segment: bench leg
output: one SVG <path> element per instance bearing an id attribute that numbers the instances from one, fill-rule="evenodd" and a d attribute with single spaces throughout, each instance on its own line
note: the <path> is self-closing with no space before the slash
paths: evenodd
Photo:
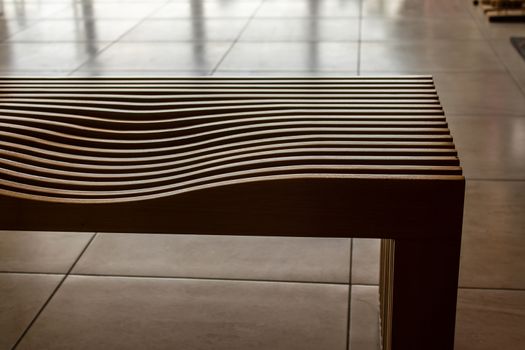
<path id="1" fill-rule="evenodd" d="M 454 346 L 454 340 L 460 249 L 461 240 L 435 240 L 399 239 L 394 241 L 388 240 L 382 243 L 381 286 L 381 319 L 384 350 L 418 350 L 422 349 L 431 350 L 452 350 Z"/>

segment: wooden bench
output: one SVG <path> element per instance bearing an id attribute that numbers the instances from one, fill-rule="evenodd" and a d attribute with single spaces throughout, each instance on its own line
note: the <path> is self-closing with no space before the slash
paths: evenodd
<path id="1" fill-rule="evenodd" d="M 408 77 L 274 78 L 225 78 L 219 77 L 155 78 L 0 78 L 0 229 L 69 231 L 142 232 L 193 234 L 382 238 L 380 296 L 383 349 L 453 349 L 464 190 L 464 177 L 431 76 Z"/>

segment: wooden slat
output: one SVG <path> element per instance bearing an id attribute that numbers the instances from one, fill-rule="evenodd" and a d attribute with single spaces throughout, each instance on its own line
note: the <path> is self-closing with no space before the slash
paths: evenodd
<path id="1" fill-rule="evenodd" d="M 372 94 L 348 92 L 328 94 L 297 93 L 293 94 L 289 93 L 269 94 L 230 94 L 226 93 L 218 94 L 179 94 L 175 95 L 167 94 L 155 94 L 143 95 L 128 93 L 129 94 L 100 93 L 94 92 L 88 95 L 77 93 L 54 93 L 34 91 L 27 93 L 24 92 L 10 93 L 5 90 L 0 89 L 0 98 L 22 98 L 26 100 L 38 98 L 43 99 L 70 99 L 72 103 L 77 103 L 79 99 L 90 101 L 103 101 L 116 102 L 120 101 L 136 103 L 153 102 L 177 102 L 179 103 L 193 101 L 201 103 L 216 103 L 220 102 L 229 103 L 245 100 L 270 101 L 271 103 L 285 99 L 293 99 L 307 102 L 318 99 L 331 99 L 345 102 L 348 101 L 352 102 L 357 99 L 375 100 L 384 99 L 429 99 L 438 100 L 436 93 L 395 93 Z"/>
<path id="2" fill-rule="evenodd" d="M 12 77 L 0 78 L 0 174 L 9 181 L 2 182 L 2 194 L 18 193 L 23 197 L 34 195 L 68 201 L 125 200 L 167 195 L 176 191 L 186 191 L 201 185 L 213 186 L 214 181 L 248 180 L 244 176 L 260 178 L 314 172 L 322 174 L 361 174 L 396 176 L 461 176 L 457 155 L 431 76 L 413 76 L 409 77 L 343 77 L 339 78 L 291 77 L 267 78 L 240 77 L 156 78 L 139 77 L 81 78 L 77 77 L 57 78 Z"/>

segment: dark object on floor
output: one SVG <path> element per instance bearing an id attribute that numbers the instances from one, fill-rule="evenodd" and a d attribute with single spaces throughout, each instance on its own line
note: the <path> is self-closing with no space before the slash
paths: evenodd
<path id="1" fill-rule="evenodd" d="M 513 45 L 520 54 L 525 61 L 525 37 L 511 37 L 511 39 L 510 40 Z"/>
<path id="2" fill-rule="evenodd" d="M 504 13 L 490 13 L 492 14 L 487 13 L 488 19 L 489 17 L 489 22 L 525 22 L 525 13 L 520 10 L 519 12 L 515 12 L 507 11 Z"/>
<path id="3" fill-rule="evenodd" d="M 232 235 L 381 238 L 382 242 L 380 295 L 381 307 L 381 332 L 384 350 L 453 350 L 465 181 L 432 76 L 404 77 L 340 77 L 264 78 L 248 77 L 152 78 L 0 78 L 1 125 L 0 180 L 0 214 L 0 229 L 176 233 Z"/>
<path id="4" fill-rule="evenodd" d="M 482 0 L 480 6 L 484 13 L 488 18 L 490 22 L 521 22 L 525 21 L 525 0 Z M 476 7 L 480 2 L 475 0 L 473 3 Z"/>

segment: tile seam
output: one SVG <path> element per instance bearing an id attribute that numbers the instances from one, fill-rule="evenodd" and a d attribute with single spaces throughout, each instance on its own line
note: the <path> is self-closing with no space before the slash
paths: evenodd
<path id="1" fill-rule="evenodd" d="M 93 233 L 91 237 L 78 256 L 72 264 L 65 275 L 61 279 L 44 303 L 24 330 L 15 343 L 12 348 L 12 350 L 16 349 L 40 316 L 51 301 L 73 269 L 95 238 L 97 235 L 97 233 Z"/>
<path id="2" fill-rule="evenodd" d="M 104 52 L 117 43 L 119 43 L 122 38 L 144 22 L 170 2 L 169 0 L 165 0 L 165 2 L 160 5 L 147 14 L 144 18 L 140 19 L 132 26 L 128 30 L 124 32 L 114 40 L 109 42 L 106 46 L 96 52 L 94 56 L 89 58 L 83 62 L 78 66 L 72 70 L 67 73 L 66 76 L 70 76 L 78 71 L 96 57 L 98 57 Z"/>
<path id="3" fill-rule="evenodd" d="M 215 74 L 223 62 L 230 53 L 236 44 L 242 36 L 248 27 L 249 25 L 253 20 L 261 7 L 265 1 L 266 0 L 261 0 L 257 7 L 252 14 L 247 20 L 245 24 L 241 29 L 229 47 L 222 56 L 213 68 L 209 73 L 210 76 Z"/>

